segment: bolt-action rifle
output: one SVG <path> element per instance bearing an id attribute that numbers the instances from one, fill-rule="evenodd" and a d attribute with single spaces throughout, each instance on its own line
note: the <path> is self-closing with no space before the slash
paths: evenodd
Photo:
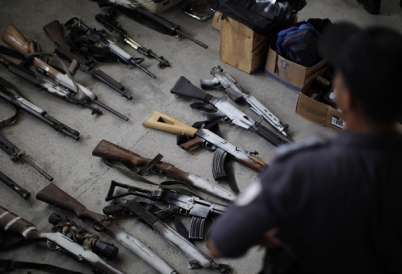
<path id="1" fill-rule="evenodd" d="M 85 45 L 92 47 L 99 48 L 106 50 L 121 62 L 125 64 L 132 64 L 151 77 L 155 79 L 157 77 L 139 64 L 145 60 L 142 58 L 135 58 L 118 46 L 115 38 L 110 34 L 104 30 L 98 30 L 90 28 L 83 23 L 83 21 L 75 17 L 66 22 L 65 25 L 71 31 L 70 36 L 73 43 L 78 40 Z"/>
<path id="2" fill-rule="evenodd" d="M 117 21 L 113 19 L 113 16 L 117 11 L 113 8 L 108 11 L 108 14 L 96 14 L 95 19 L 99 22 L 108 30 L 115 33 L 115 37 L 119 42 L 123 42 L 129 45 L 140 53 L 148 57 L 153 58 L 159 61 L 158 66 L 162 68 L 165 67 L 169 67 L 170 65 L 169 61 L 165 59 L 161 56 L 156 55 L 152 50 L 144 47 L 132 39 L 127 36 L 127 31 L 121 27 Z"/>
<path id="3" fill-rule="evenodd" d="M 212 68 L 210 72 L 214 77 L 212 80 L 200 80 L 201 87 L 204 89 L 209 89 L 214 88 L 227 93 L 230 98 L 237 103 L 244 101 L 246 102 L 252 111 L 265 120 L 276 130 L 287 138 L 292 141 L 287 133 L 289 126 L 283 123 L 258 100 L 254 96 L 247 92 L 244 92 L 237 87 L 236 82 L 231 76 L 218 65 L 217 65 Z"/>
<path id="4" fill-rule="evenodd" d="M 0 63 L 10 72 L 32 83 L 39 89 L 44 90 L 55 96 L 73 104 L 77 105 L 81 105 L 87 108 L 92 110 L 92 114 L 102 114 L 102 111 L 88 104 L 82 100 L 77 99 L 74 94 L 64 87 L 46 80 L 41 77 L 37 75 L 32 71 L 14 63 L 6 58 L 0 54 Z"/>
<path id="5" fill-rule="evenodd" d="M 31 241 L 46 241 L 49 249 L 53 251 L 63 251 L 78 261 L 89 265 L 94 268 L 95 273 L 102 274 L 123 274 L 125 273 L 115 268 L 101 258 L 92 251 L 81 246 L 59 232 L 51 233 L 39 232 L 34 225 L 4 208 L 0 206 L 0 230 L 21 235 L 25 239 Z"/>
<path id="6" fill-rule="evenodd" d="M 145 208 L 140 204 L 133 200 L 122 200 L 111 206 L 108 206 L 103 209 L 104 214 L 109 216 L 122 215 L 129 215 L 139 219 L 150 227 L 166 241 L 183 252 L 190 259 L 189 264 L 190 269 L 208 268 L 212 267 L 222 273 L 228 273 L 230 269 L 230 266 L 223 264 L 218 264 L 211 258 L 175 230 L 160 219 L 157 212 L 152 212 L 153 204 L 149 205 Z"/>
<path id="7" fill-rule="evenodd" d="M 4 99 L 19 109 L 21 109 L 40 119 L 42 121 L 46 123 L 54 129 L 76 140 L 80 139 L 79 138 L 79 132 L 71 128 L 60 122 L 51 116 L 47 114 L 47 112 L 29 101 L 7 90 L 4 86 L 0 84 L 0 98 Z M 1 60 L 1 55 L 0 58 Z"/>
<path id="8" fill-rule="evenodd" d="M 98 0 L 97 2 L 99 7 L 106 7 L 108 6 L 116 8 L 134 20 L 144 25 L 162 33 L 167 34 L 178 36 L 178 37 L 183 36 L 199 45 L 204 48 L 208 48 L 207 45 L 199 41 L 184 33 L 180 30 L 180 26 L 173 23 L 153 13 L 141 5 L 137 3 L 132 3 L 127 0 L 118 0 L 120 1 L 112 0 Z"/>
<path id="9" fill-rule="evenodd" d="M 88 56 L 83 56 L 73 52 L 72 48 L 65 42 L 62 27 L 58 20 L 55 20 L 50 23 L 44 26 L 43 29 L 48 36 L 57 46 L 55 53 L 60 57 L 70 62 L 76 60 L 79 64 L 79 69 L 84 72 L 88 74 L 93 78 L 98 80 L 106 84 L 112 88 L 126 98 L 130 100 L 132 99 L 132 96 L 125 92 L 125 87 L 103 71 L 99 69 L 94 69 L 94 59 Z"/>
<path id="10" fill-rule="evenodd" d="M 96 213 L 87 209 L 84 205 L 69 195 L 52 183 L 37 193 L 36 198 L 39 200 L 61 208 L 75 214 L 78 218 L 93 221 L 95 230 L 99 231 L 102 230 L 106 231 L 109 235 L 113 237 L 119 242 L 137 255 L 161 273 L 166 274 L 176 274 L 178 273 L 145 244 L 126 232 L 121 228 L 110 218 L 104 215 Z"/>
<path id="11" fill-rule="evenodd" d="M 0 148 L 9 155 L 11 160 L 13 161 L 17 161 L 21 158 L 35 169 L 43 176 L 50 181 L 54 180 L 51 176 L 42 169 L 35 164 L 25 156 L 24 152 L 19 150 L 15 145 L 10 142 L 10 141 L 0 134 Z"/>
<path id="12" fill-rule="evenodd" d="M 231 144 L 224 139 L 215 134 L 209 130 L 204 128 L 198 129 L 190 126 L 170 116 L 155 110 L 151 116 L 147 120 L 143 122 L 143 126 L 152 128 L 180 135 L 185 135 L 194 139 L 180 145 L 186 151 L 199 146 L 202 146 L 207 149 L 215 152 L 213 159 L 212 171 L 215 181 L 226 177 L 226 173 L 224 169 L 224 164 L 225 160 L 228 155 L 241 164 L 254 170 L 261 172 L 267 165 L 262 160 L 255 156 L 257 152 L 252 153 L 244 150 Z"/>
<path id="13" fill-rule="evenodd" d="M 171 164 L 160 161 L 149 170 L 152 172 L 157 174 L 164 175 L 168 177 L 185 183 L 194 188 L 219 198 L 230 201 L 235 199 L 235 194 L 223 188 L 216 184 L 213 184 L 207 180 L 196 175 L 188 173 L 177 168 Z M 144 167 L 149 165 L 152 160 L 144 158 L 133 152 L 105 140 L 103 140 L 92 150 L 92 155 L 100 157 L 106 160 L 117 161 L 124 163 L 124 164 L 136 167 Z"/>
<path id="14" fill-rule="evenodd" d="M 151 191 L 149 190 L 127 185 L 114 181 L 112 181 L 107 196 L 105 200 L 108 201 L 122 197 L 132 195 L 148 199 L 152 201 L 159 202 L 169 206 L 166 210 L 171 213 L 172 209 L 172 206 L 176 213 L 182 215 L 187 215 L 191 216 L 189 239 L 198 239 L 200 240 L 204 238 L 204 230 L 205 220 L 212 215 L 219 215 L 224 213 L 226 209 L 226 206 L 210 202 L 199 197 L 195 196 L 188 196 L 161 186 L 160 189 Z M 114 195 L 116 188 L 122 188 L 127 190 L 126 193 Z M 160 211 L 161 216 L 165 214 L 163 211 Z"/>
<path id="15" fill-rule="evenodd" d="M 201 90 L 193 85 L 189 80 L 182 76 L 171 90 L 171 93 L 183 97 L 199 100 L 206 104 L 210 104 L 216 108 L 217 112 L 206 112 L 203 117 L 208 121 L 214 121 L 221 120 L 236 125 L 254 132 L 275 146 L 289 142 L 254 120 L 250 117 L 232 105 L 224 98 L 215 97 Z"/>
<path id="16" fill-rule="evenodd" d="M 20 186 L 0 171 L 0 181 L 2 182 L 9 187 L 14 191 L 21 197 L 26 200 L 27 200 L 30 198 L 31 194 L 25 189 Z"/>
<path id="17" fill-rule="evenodd" d="M 79 99 L 85 101 L 90 101 L 98 105 L 126 121 L 129 119 L 115 110 L 100 102 L 95 94 L 87 88 L 75 82 L 66 74 L 64 74 L 37 57 L 32 57 L 32 61 L 37 70 L 42 73 L 47 75 L 53 79 L 57 84 L 63 86 L 75 95 L 78 95 Z M 37 51 L 35 42 L 28 42 L 22 34 L 14 25 L 9 24 L 3 33 L 2 40 L 11 47 L 20 53 L 26 56 Z"/>

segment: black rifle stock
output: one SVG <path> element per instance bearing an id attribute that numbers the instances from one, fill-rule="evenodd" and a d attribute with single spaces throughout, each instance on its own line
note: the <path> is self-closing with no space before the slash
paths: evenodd
<path id="1" fill-rule="evenodd" d="M 25 189 L 20 186 L 0 171 L 0 180 L 14 191 L 21 197 L 26 200 L 27 200 L 30 198 L 31 194 Z"/>
<path id="2" fill-rule="evenodd" d="M 144 47 L 138 43 L 127 36 L 127 31 L 121 27 L 117 21 L 112 18 L 115 13 L 115 9 L 113 8 L 106 14 L 96 14 L 95 19 L 99 22 L 108 30 L 114 32 L 116 37 L 118 41 L 123 42 L 129 45 L 140 53 L 148 57 L 153 58 L 159 61 L 158 66 L 162 68 L 165 67 L 169 67 L 170 65 L 169 61 L 164 58 L 163 56 L 159 56 L 155 54 L 152 50 Z"/>
<path id="3" fill-rule="evenodd" d="M 120 1 L 110 0 L 98 0 L 98 6 L 101 7 L 112 6 L 120 10 L 132 19 L 137 21 L 142 24 L 147 25 L 143 23 L 144 18 L 151 22 L 155 25 L 160 26 L 165 29 L 168 33 L 172 35 L 183 36 L 199 45 L 204 48 L 208 48 L 208 46 L 200 41 L 195 39 L 188 35 L 184 33 L 180 30 L 180 26 L 173 23 L 153 13 L 139 4 L 135 4 L 125 0 Z M 158 28 L 154 28 L 152 29 L 158 30 Z M 138 19 L 141 18 L 141 20 Z"/>
<path id="4" fill-rule="evenodd" d="M 226 101 L 227 99 L 215 97 L 194 86 L 189 80 L 182 76 L 181 76 L 174 86 L 171 90 L 171 93 L 180 96 L 187 98 L 199 100 L 207 104 L 210 104 L 215 107 L 218 111 L 205 113 L 204 116 L 208 121 L 212 121 L 221 120 L 244 128 L 256 133 L 263 138 L 275 146 L 287 143 L 290 141 L 285 140 L 259 123 L 254 121 L 253 119 Z"/>
<path id="5" fill-rule="evenodd" d="M 62 26 L 58 20 L 55 20 L 50 23 L 44 26 L 43 29 L 48 36 L 57 46 L 55 53 L 62 58 L 70 62 L 74 60 L 78 61 L 80 70 L 88 74 L 93 78 L 98 80 L 106 84 L 118 92 L 123 96 L 130 100 L 132 99 L 132 96 L 125 92 L 125 88 L 122 84 L 111 77 L 101 70 L 93 68 L 94 62 L 93 58 L 86 58 L 80 55 L 73 53 L 71 47 L 65 42 L 63 32 Z"/>
<path id="6" fill-rule="evenodd" d="M 218 215 L 223 214 L 226 209 L 226 206 L 210 202 L 197 196 L 190 196 L 162 187 L 160 189 L 152 191 L 120 183 L 112 180 L 108 193 L 105 200 L 108 201 L 129 195 L 133 195 L 144 198 L 178 208 L 177 213 L 181 215 L 187 215 L 191 216 L 189 239 L 204 239 L 204 230 L 205 220 L 212 215 Z M 116 188 L 122 188 L 127 190 L 126 193 L 114 195 Z"/>
<path id="7" fill-rule="evenodd" d="M 60 250 L 66 253 L 78 261 L 91 266 L 99 272 L 103 274 L 123 274 L 125 273 L 113 267 L 89 249 L 84 249 L 83 247 L 67 238 L 62 234 L 58 232 L 54 233 L 49 233 L 39 232 L 33 224 L 20 217 L 0 206 L 0 229 L 4 231 L 21 235 L 24 239 L 32 241 L 46 241 L 50 250 Z"/>

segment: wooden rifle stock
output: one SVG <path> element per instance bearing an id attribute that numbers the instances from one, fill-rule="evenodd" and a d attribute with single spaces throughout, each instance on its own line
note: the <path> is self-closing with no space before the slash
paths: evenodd
<path id="1" fill-rule="evenodd" d="M 28 229 L 33 227 L 36 231 L 36 227 L 31 223 L 22 218 L 21 218 L 13 213 L 10 212 L 6 209 L 0 206 L 0 216 L 2 216 L 2 218 L 0 218 L 0 230 L 2 230 L 22 235 L 24 236 L 24 232 Z M 24 238 L 28 238 L 29 234 L 24 237 Z"/>
<path id="2" fill-rule="evenodd" d="M 178 135 L 182 135 L 184 134 L 190 137 L 194 137 L 194 136 L 198 129 L 190 126 L 181 121 L 174 118 L 168 115 L 156 110 L 152 114 L 147 120 L 142 123 L 143 126 L 168 132 L 173 133 Z"/>
<path id="3" fill-rule="evenodd" d="M 25 56 L 31 53 L 36 52 L 36 44 L 33 42 L 28 42 L 19 30 L 12 24 L 9 24 L 6 28 L 2 36 L 2 40 L 11 47 L 19 52 Z M 54 78 L 58 75 L 63 74 L 37 57 L 33 57 L 33 64 L 37 67 L 46 72 L 46 74 L 53 78 Z"/>
<path id="4" fill-rule="evenodd" d="M 67 211 L 74 213 L 78 218 L 83 219 L 87 219 L 100 223 L 107 218 L 100 214 L 90 211 L 82 204 L 65 192 L 52 183 L 37 193 L 36 199 L 61 208 Z"/>
<path id="5" fill-rule="evenodd" d="M 50 23 L 44 26 L 43 29 L 50 39 L 59 46 L 60 46 L 68 50 L 71 50 L 71 47 L 65 42 L 63 32 L 62 26 L 58 20 L 55 20 Z"/>

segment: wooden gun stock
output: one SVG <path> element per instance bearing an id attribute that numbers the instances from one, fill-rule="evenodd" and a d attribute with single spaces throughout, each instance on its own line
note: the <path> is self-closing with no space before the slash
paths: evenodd
<path id="1" fill-rule="evenodd" d="M 183 122 L 172 117 L 159 111 L 155 110 L 152 114 L 147 120 L 142 123 L 143 126 L 167 132 L 173 133 L 179 135 L 185 134 L 193 138 L 195 134 L 198 129 L 195 128 L 188 125 Z"/>
<path id="2" fill-rule="evenodd" d="M 36 44 L 32 42 L 28 42 L 22 34 L 14 25 L 10 24 L 6 28 L 2 36 L 2 40 L 11 47 L 19 52 L 25 56 L 32 52 L 36 52 Z M 63 74 L 37 57 L 33 57 L 33 64 L 37 67 L 46 72 L 46 74 L 53 78 L 54 78 L 58 75 Z"/>
<path id="3" fill-rule="evenodd" d="M 37 193 L 36 199 L 61 208 L 70 212 L 74 213 L 78 218 L 92 220 L 101 223 L 106 217 L 102 215 L 88 210 L 85 206 L 69 195 L 52 183 Z"/>
<path id="4" fill-rule="evenodd" d="M 254 161 L 248 159 L 246 160 L 236 158 L 236 161 L 243 165 L 252 169 L 258 172 L 262 172 L 268 165 L 263 161 L 259 158 L 253 155 L 250 155 L 250 159 L 251 157 Z"/>
<path id="5" fill-rule="evenodd" d="M 60 46 L 68 50 L 71 50 L 71 47 L 65 42 L 63 32 L 62 27 L 59 21 L 57 20 L 55 20 L 50 23 L 44 26 L 43 29 L 50 39 L 59 46 Z"/>
<path id="6" fill-rule="evenodd" d="M 28 239 L 28 235 L 25 233 L 28 229 L 36 231 L 36 227 L 31 223 L 10 212 L 6 209 L 0 206 L 0 216 L 2 216 L 2 218 L 0 218 L 0 230 L 6 231 L 19 234 L 23 236 Z"/>

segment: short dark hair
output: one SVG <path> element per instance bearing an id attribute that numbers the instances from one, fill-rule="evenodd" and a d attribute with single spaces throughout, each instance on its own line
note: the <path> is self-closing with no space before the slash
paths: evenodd
<path id="1" fill-rule="evenodd" d="M 327 29 L 320 42 L 320 52 L 324 57 L 328 58 L 329 62 L 342 71 L 344 76 L 345 82 L 353 96 L 360 102 L 367 116 L 373 119 L 384 122 L 389 122 L 396 121 L 402 114 L 402 90 L 400 82 L 402 79 L 402 35 L 398 32 L 390 28 L 379 26 L 375 26 L 369 27 L 363 30 L 355 25 L 348 23 L 340 23 Z"/>

